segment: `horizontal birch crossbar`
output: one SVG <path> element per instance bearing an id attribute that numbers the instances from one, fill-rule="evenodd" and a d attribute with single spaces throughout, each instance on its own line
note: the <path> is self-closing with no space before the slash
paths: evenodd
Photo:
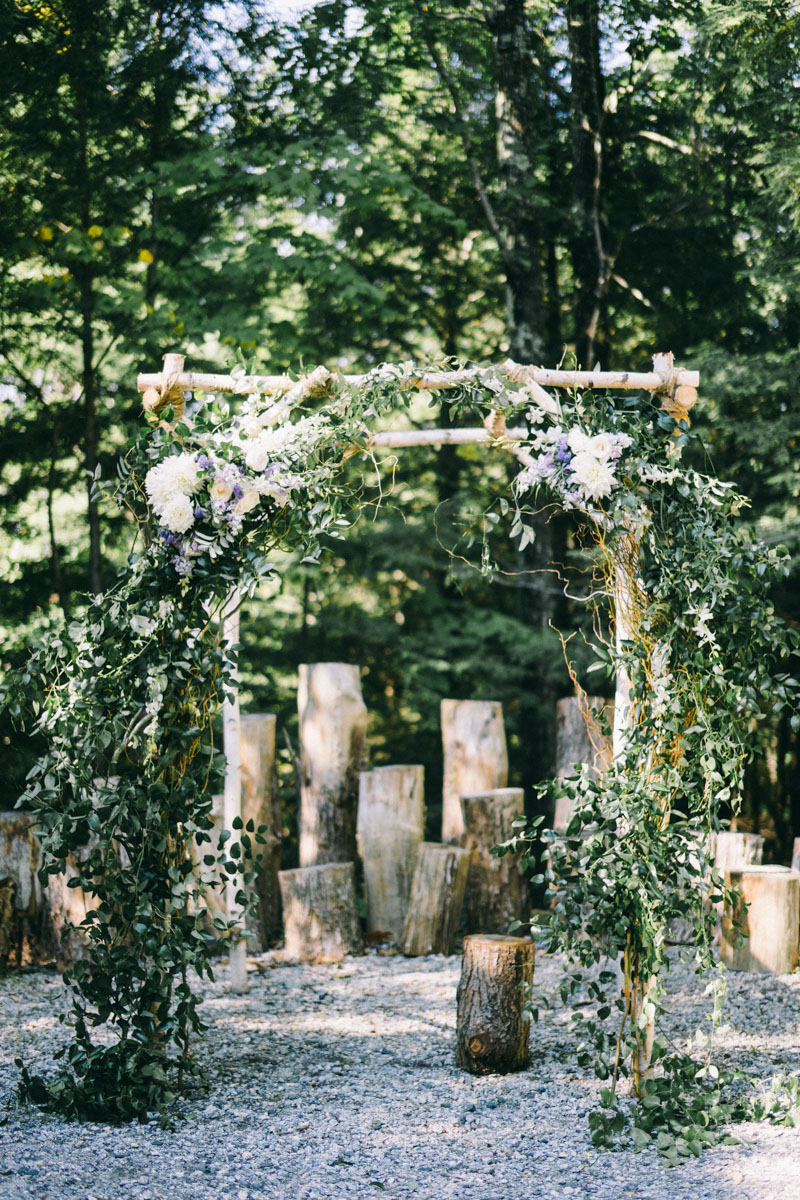
<path id="1" fill-rule="evenodd" d="M 699 371 L 682 369 L 645 372 L 613 371 L 576 371 L 540 368 L 507 361 L 497 368 L 516 382 L 537 384 L 543 387 L 640 390 L 654 392 L 670 392 L 678 386 L 698 387 Z M 283 394 L 292 390 L 302 381 L 286 375 L 254 375 L 237 378 L 227 375 L 196 372 L 180 372 L 170 379 L 171 386 L 180 390 L 225 393 L 253 391 Z M 481 378 L 482 368 L 465 368 L 457 371 L 434 371 L 398 379 L 398 387 L 407 390 L 441 390 L 460 386 Z M 161 389 L 164 376 L 160 373 L 140 373 L 137 380 L 138 390 Z M 367 374 L 346 374 L 340 377 L 346 386 L 363 387 L 372 377 Z M 334 380 L 338 377 L 335 372 L 328 372 L 325 379 Z M 319 390 L 325 391 L 325 382 L 320 378 Z"/>

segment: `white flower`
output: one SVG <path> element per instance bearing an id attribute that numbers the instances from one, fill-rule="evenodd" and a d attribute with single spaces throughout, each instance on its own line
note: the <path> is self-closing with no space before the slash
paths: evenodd
<path id="1" fill-rule="evenodd" d="M 243 416 L 240 423 L 240 429 L 248 438 L 252 439 L 256 438 L 263 428 L 262 418 L 251 413 Z"/>
<path id="2" fill-rule="evenodd" d="M 584 453 L 596 457 L 591 447 L 591 440 L 584 430 L 576 426 L 571 429 L 567 435 L 568 444 L 570 449 L 575 456 Z"/>
<path id="3" fill-rule="evenodd" d="M 242 495 L 237 501 L 234 507 L 234 513 L 242 515 L 250 511 L 260 503 L 261 495 L 259 489 L 250 483 L 241 483 Z"/>
<path id="4" fill-rule="evenodd" d="M 159 515 L 164 526 L 173 533 L 184 533 L 194 524 L 194 504 L 188 495 L 181 493 L 176 493 L 168 499 L 161 509 Z"/>
<path id="5" fill-rule="evenodd" d="M 618 443 L 615 435 L 606 433 L 600 433 L 595 435 L 588 440 L 588 452 L 601 461 L 605 462 L 618 452 Z"/>
<path id="6" fill-rule="evenodd" d="M 154 508 L 161 516 L 166 505 L 176 493 L 187 497 L 195 492 L 200 485 L 200 467 L 192 454 L 182 453 L 164 459 L 149 471 L 145 477 L 145 489 Z"/>
<path id="7" fill-rule="evenodd" d="M 262 434 L 251 440 L 246 447 L 244 457 L 246 466 L 251 470 L 258 472 L 264 471 L 270 460 L 270 449 Z"/>
<path id="8" fill-rule="evenodd" d="M 606 463 L 601 462 L 588 452 L 579 450 L 569 465 L 574 480 L 589 499 L 599 500 L 609 495 L 616 482 L 613 471 Z"/>
<path id="9" fill-rule="evenodd" d="M 217 474 L 209 490 L 212 503 L 217 504 L 222 504 L 228 500 L 233 491 L 233 483 L 223 474 Z"/>

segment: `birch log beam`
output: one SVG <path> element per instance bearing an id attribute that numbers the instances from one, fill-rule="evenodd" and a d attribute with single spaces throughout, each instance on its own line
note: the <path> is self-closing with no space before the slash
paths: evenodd
<path id="1" fill-rule="evenodd" d="M 441 721 L 444 761 L 442 829 L 442 840 L 446 843 L 458 843 L 463 836 L 464 826 L 460 799 L 462 795 L 488 791 L 506 787 L 508 780 L 508 757 L 501 702 L 495 701 L 442 699 L 441 704 Z"/>
<path id="2" fill-rule="evenodd" d="M 329 863 L 279 872 L 279 879 L 283 908 L 286 956 L 290 959 L 309 962 L 338 962 L 347 955 L 360 953 L 364 946 L 356 908 L 355 867 L 353 863 Z"/>
<path id="3" fill-rule="evenodd" d="M 266 845 L 257 844 L 252 833 L 253 849 L 261 858 L 253 885 L 257 901 L 256 913 L 248 913 L 247 925 L 262 950 L 266 950 L 278 940 L 282 929 L 278 875 L 281 859 L 282 821 L 276 774 L 276 716 L 272 714 L 243 714 L 240 721 L 240 741 L 242 780 L 242 820 L 245 826 L 251 821 L 257 831 L 260 826 L 267 826 Z"/>
<path id="4" fill-rule="evenodd" d="M 425 809 L 424 798 L 424 769 L 422 765 L 382 766 L 360 774 L 357 825 L 358 848 L 364 865 L 368 932 L 387 932 L 397 943 L 401 939 L 408 910 L 412 879 L 419 848 L 424 836 Z"/>
<path id="5" fill-rule="evenodd" d="M 612 759 L 612 740 L 603 733 L 598 718 L 602 712 L 613 721 L 614 704 L 601 697 L 582 694 L 558 699 L 556 706 L 556 777 L 561 779 L 572 773 L 576 765 L 587 764 L 593 773 L 598 778 L 610 766 Z M 553 824 L 554 831 L 562 832 L 567 828 L 571 814 L 571 802 L 568 796 L 558 796 L 556 802 Z"/>
<path id="6" fill-rule="evenodd" d="M 463 845 L 471 853 L 465 903 L 467 933 L 507 934 L 510 924 L 515 920 L 524 922 L 530 915 L 530 902 L 527 884 L 518 855 L 509 854 L 499 857 L 491 853 L 491 847 L 513 836 L 513 821 L 524 813 L 524 791 L 520 788 L 504 788 L 461 796 L 464 826 Z"/>
<path id="7" fill-rule="evenodd" d="M 239 840 L 233 823 L 241 817 L 242 791 L 240 706 L 237 690 L 224 696 L 222 708 L 224 749 L 226 761 L 223 804 L 225 829 L 231 833 L 232 841 Z M 245 940 L 241 937 L 242 909 L 236 898 L 241 886 L 240 878 L 236 877 L 228 880 L 226 887 L 227 921 L 235 923 L 229 938 L 229 987 L 234 994 L 245 994 L 248 988 Z M 239 648 L 240 634 L 239 610 L 241 598 L 238 588 L 233 588 L 224 607 L 222 632 L 225 655 L 229 659 L 233 685 L 238 690 L 238 672 L 235 662 Z"/>
<path id="8" fill-rule="evenodd" d="M 300 664 L 298 698 L 301 789 L 300 806 L 299 859 L 302 867 L 334 862 L 354 862 L 356 857 L 356 817 L 359 773 L 367 764 L 366 734 L 368 715 L 361 692 L 359 666 L 342 663 Z"/>
<path id="9" fill-rule="evenodd" d="M 457 1025 L 456 1062 L 459 1067 L 474 1074 L 507 1073 L 524 1069 L 528 1064 L 530 1023 L 523 1011 L 526 991 L 532 986 L 535 948 L 532 941 L 520 938 L 486 935 L 469 935 L 464 942 L 461 976 L 457 991 Z"/>
<path id="10" fill-rule="evenodd" d="M 469 869 L 470 853 L 459 846 L 423 842 L 420 846 L 412 883 L 408 912 L 403 933 L 402 950 L 407 957 L 434 954 L 452 955 L 462 909 Z"/>
<path id="11" fill-rule="evenodd" d="M 731 908 L 725 907 L 722 923 L 721 958 L 731 969 L 752 972 L 767 972 L 779 975 L 791 974 L 798 965 L 800 929 L 800 874 L 786 867 L 755 865 L 726 871 L 726 884 L 738 890 L 739 899 Z"/>

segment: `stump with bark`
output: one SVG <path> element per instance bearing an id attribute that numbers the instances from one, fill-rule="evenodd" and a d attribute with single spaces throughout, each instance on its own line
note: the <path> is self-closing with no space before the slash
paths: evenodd
<path id="1" fill-rule="evenodd" d="M 471 935 L 465 938 L 460 981 L 457 992 L 457 1028 L 456 1061 L 458 1066 L 474 1074 L 507 1073 L 524 1069 L 528 1064 L 530 1023 L 523 1011 L 524 1002 L 533 980 L 535 946 L 533 942 L 522 938 L 494 935 Z"/>
<path id="2" fill-rule="evenodd" d="M 282 927 L 278 878 L 281 856 L 282 820 L 275 767 L 276 717 L 272 714 L 243 714 L 240 719 L 240 741 L 242 776 L 242 819 L 245 825 L 252 820 L 256 829 L 264 825 L 269 826 L 264 846 L 253 841 L 253 851 L 261 857 L 253 886 L 257 903 L 256 911 L 248 914 L 246 928 L 252 932 L 257 947 L 265 951 L 280 938 Z"/>
<path id="3" fill-rule="evenodd" d="M 403 933 L 402 952 L 409 957 L 439 953 L 448 955 L 452 953 L 459 924 L 469 869 L 470 853 L 462 847 L 437 843 L 422 842 L 420 846 L 412 883 L 408 912 Z"/>
<path id="4" fill-rule="evenodd" d="M 366 767 L 366 732 L 368 716 L 361 692 L 359 666 L 342 663 L 300 664 L 298 698 L 299 728 L 299 766 L 301 779 L 299 825 L 299 859 L 302 867 L 334 862 L 353 862 L 356 857 L 356 815 L 359 772 Z"/>
<path id="5" fill-rule="evenodd" d="M 732 969 L 753 972 L 770 972 L 778 975 L 789 974 L 798 966 L 800 930 L 800 873 L 785 867 L 756 865 L 727 871 L 725 876 L 728 886 L 738 889 L 739 897 L 734 906 L 725 908 L 722 922 L 721 959 Z"/>
<path id="6" fill-rule="evenodd" d="M 279 872 L 279 881 L 282 899 L 285 936 L 285 951 L 288 958 L 308 962 L 338 962 L 347 954 L 361 953 L 363 941 L 356 908 L 355 869 L 353 863 L 330 863 Z"/>
<path id="7" fill-rule="evenodd" d="M 389 933 L 396 942 L 401 939 L 409 904 L 411 885 L 418 852 L 424 833 L 425 812 L 424 795 L 424 769 L 421 765 L 380 767 L 360 774 L 357 826 L 358 847 L 363 862 L 368 915 L 367 931 Z"/>
<path id="8" fill-rule="evenodd" d="M 572 773 L 576 765 L 587 764 L 596 776 L 601 775 L 610 765 L 612 758 L 611 737 L 602 732 L 598 717 L 604 711 L 609 724 L 613 724 L 613 702 L 597 696 L 581 695 L 566 697 L 557 701 L 556 748 L 556 777 L 562 778 Z M 567 828 L 571 814 L 571 801 L 569 797 L 561 796 L 556 799 L 553 828 L 561 832 Z"/>
<path id="9" fill-rule="evenodd" d="M 509 854 L 499 857 L 491 853 L 492 846 L 507 840 L 513 835 L 513 821 L 524 813 L 524 791 L 520 788 L 505 788 L 462 796 L 461 801 L 465 831 L 461 842 L 471 855 L 465 902 L 467 931 L 471 933 L 505 934 L 513 920 L 524 921 L 529 917 L 530 903 L 527 883 L 521 867 L 519 855 Z"/>
<path id="10" fill-rule="evenodd" d="M 461 795 L 504 788 L 508 780 L 508 757 L 501 702 L 487 701 L 442 699 L 441 716 L 444 762 L 442 832 L 442 842 L 458 843 L 464 831 L 460 800 Z"/>

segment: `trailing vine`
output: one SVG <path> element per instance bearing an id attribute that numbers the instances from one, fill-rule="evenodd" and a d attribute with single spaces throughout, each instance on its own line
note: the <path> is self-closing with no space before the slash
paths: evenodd
<path id="1" fill-rule="evenodd" d="M 246 595 L 277 569 L 269 555 L 281 549 L 315 562 L 325 538 L 344 536 L 360 505 L 361 484 L 341 468 L 346 458 L 367 449 L 374 421 L 406 404 L 409 384 L 421 371 L 411 363 L 376 368 L 356 390 L 339 377 L 314 373 L 281 398 L 261 395 L 242 371 L 239 401 L 195 400 L 188 413 L 157 409 L 120 464 L 118 481 L 103 488 L 134 515 L 138 538 L 116 587 L 91 601 L 86 619 L 66 625 L 38 648 L 5 701 L 23 723 L 29 713 L 49 745 L 19 803 L 35 813 L 42 844 L 42 880 L 72 864 L 92 907 L 83 925 L 88 955 L 67 972 L 72 1039 L 54 1078 L 33 1077 L 22 1067 L 22 1093 L 37 1104 L 74 1116 L 123 1121 L 166 1110 L 196 1067 L 191 1045 L 203 1027 L 196 980 L 211 975 L 211 948 L 233 927 L 218 915 L 211 924 L 203 894 L 233 878 L 247 882 L 262 831 L 241 828 L 212 843 L 211 795 L 224 763 L 213 738 L 215 712 L 232 679 L 233 655 L 222 643 L 219 617 L 234 587 Z M 563 949 L 585 974 L 597 1004 L 597 1021 L 588 1024 L 581 1059 L 610 1081 L 610 1111 L 592 1119 L 594 1140 L 608 1144 L 619 1135 L 614 1087 L 628 1074 L 648 1112 L 661 1084 L 649 1077 L 653 1063 L 670 1064 L 660 1041 L 645 1045 L 660 996 L 666 922 L 691 911 L 698 927 L 698 964 L 710 966 L 706 840 L 738 797 L 744 763 L 755 745 L 754 724 L 768 703 L 794 703 L 796 686 L 779 668 L 793 643 L 768 604 L 768 582 L 783 567 L 777 553 L 752 547 L 732 521 L 745 502 L 729 487 L 678 463 L 687 423 L 661 410 L 656 399 L 575 393 L 558 402 L 503 370 L 477 369 L 447 396 L 455 412 L 487 418 L 496 442 L 524 461 L 510 496 L 497 505 L 522 543 L 532 537 L 530 497 L 542 492 L 588 519 L 600 592 L 612 594 L 623 559 L 631 575 L 636 636 L 614 641 L 599 618 L 598 664 L 630 680 L 631 728 L 612 769 L 600 782 L 586 771 L 565 783 L 575 807 L 565 835 L 548 834 L 545 882 L 554 900 L 549 946 Z M 604 959 L 624 962 L 625 995 L 609 999 L 610 977 L 595 970 Z M 508 445 L 503 422 L 526 417 L 530 432 L 521 444 Z M 525 849 L 531 861 L 537 828 L 523 828 L 509 849 Z M 216 866 L 216 880 L 201 879 L 198 860 Z"/>

